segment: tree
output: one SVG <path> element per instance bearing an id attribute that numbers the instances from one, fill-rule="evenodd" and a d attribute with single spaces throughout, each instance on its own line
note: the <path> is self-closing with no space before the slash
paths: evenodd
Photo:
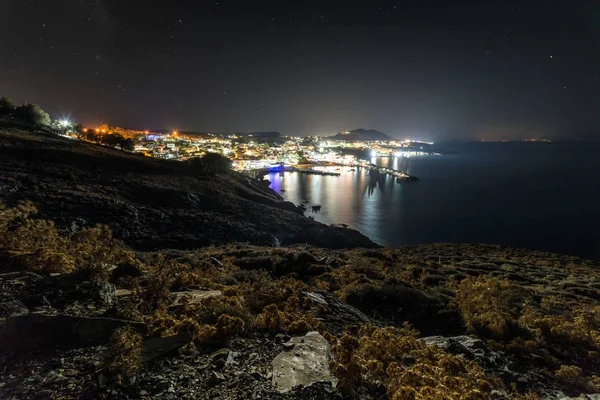
<path id="1" fill-rule="evenodd" d="M 190 160 L 190 164 L 194 165 L 194 168 L 200 172 L 207 173 L 223 173 L 227 172 L 231 169 L 232 165 L 232 161 L 228 158 L 220 154 L 216 153 L 206 153 L 203 157 Z"/>
<path id="2" fill-rule="evenodd" d="M 16 108 L 14 104 L 10 99 L 6 97 L 2 97 L 1 99 L 0 97 L 0 116 L 4 115 L 8 115 L 12 114 L 15 110 L 15 108 Z"/>
<path id="3" fill-rule="evenodd" d="M 49 114 L 44 111 L 41 107 L 36 104 L 25 104 L 15 108 L 13 115 L 14 117 L 30 123 L 36 125 L 51 125 L 51 120 Z"/>
<path id="4" fill-rule="evenodd" d="M 121 134 L 115 133 L 109 133 L 101 135 L 100 140 L 101 143 L 110 147 L 113 148 L 122 143 L 125 139 Z"/>
<path id="5" fill-rule="evenodd" d="M 81 140 L 83 137 L 84 133 L 84 129 L 82 124 L 78 123 L 78 124 L 73 125 L 71 131 L 75 134 L 77 138 Z"/>

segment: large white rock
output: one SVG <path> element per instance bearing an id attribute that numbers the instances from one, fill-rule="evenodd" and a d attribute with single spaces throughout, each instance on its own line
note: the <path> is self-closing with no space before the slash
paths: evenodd
<path id="1" fill-rule="evenodd" d="M 334 388 L 337 383 L 337 379 L 333 377 L 330 371 L 329 365 L 331 358 L 330 346 L 326 339 L 317 332 L 309 332 L 304 336 L 294 337 L 288 342 L 284 344 L 285 350 L 275 357 L 272 363 L 273 367 L 273 383 L 279 392 L 284 393 L 289 391 L 297 386 L 306 387 L 318 382 L 329 382 Z"/>

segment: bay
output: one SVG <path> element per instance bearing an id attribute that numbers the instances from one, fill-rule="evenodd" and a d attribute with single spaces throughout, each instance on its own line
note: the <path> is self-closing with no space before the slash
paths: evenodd
<path id="1" fill-rule="evenodd" d="M 434 242 L 488 243 L 544 250 L 600 260 L 600 145 L 580 143 L 541 143 L 511 142 L 507 143 L 462 143 L 446 144 L 445 148 L 459 153 L 437 156 L 411 157 L 409 173 L 418 177 L 421 181 L 398 183 L 391 176 L 383 176 L 378 179 L 362 168 L 341 167 L 339 177 L 301 174 L 296 172 L 272 173 L 266 176 L 271 182 L 271 188 L 296 205 L 308 201 L 306 214 L 321 222 L 329 224 L 345 224 L 360 231 L 381 245 L 395 247 Z M 375 158 L 370 161 L 379 165 L 398 168 L 401 158 Z M 321 205 L 321 212 L 312 212 L 311 205 Z"/>

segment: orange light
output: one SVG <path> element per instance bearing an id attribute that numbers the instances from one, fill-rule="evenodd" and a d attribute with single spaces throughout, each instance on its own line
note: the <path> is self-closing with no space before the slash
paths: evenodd
<path id="1" fill-rule="evenodd" d="M 86 129 L 85 127 L 83 130 L 84 133 L 88 131 L 87 127 Z"/>
<path id="2" fill-rule="evenodd" d="M 102 130 L 102 133 L 106 133 L 106 130 Z"/>
<path id="3" fill-rule="evenodd" d="M 173 131 L 173 135 L 177 136 L 176 135 L 179 133 L 177 131 Z"/>
<path id="4" fill-rule="evenodd" d="M 95 132 L 98 133 L 101 131 L 99 129 L 95 129 Z"/>
<path id="5" fill-rule="evenodd" d="M 143 132 L 146 134 L 148 134 L 150 132 L 146 130 L 146 131 Z"/>

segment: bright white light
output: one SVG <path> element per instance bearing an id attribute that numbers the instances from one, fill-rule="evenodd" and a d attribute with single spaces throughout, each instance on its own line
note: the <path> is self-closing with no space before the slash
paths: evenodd
<path id="1" fill-rule="evenodd" d="M 68 119 L 64 119 L 60 121 L 61 126 L 66 127 L 68 127 L 71 123 Z"/>
<path id="2" fill-rule="evenodd" d="M 377 152 L 374 150 L 372 150 L 370 154 L 371 154 L 371 157 L 375 157 L 377 156 Z"/>

